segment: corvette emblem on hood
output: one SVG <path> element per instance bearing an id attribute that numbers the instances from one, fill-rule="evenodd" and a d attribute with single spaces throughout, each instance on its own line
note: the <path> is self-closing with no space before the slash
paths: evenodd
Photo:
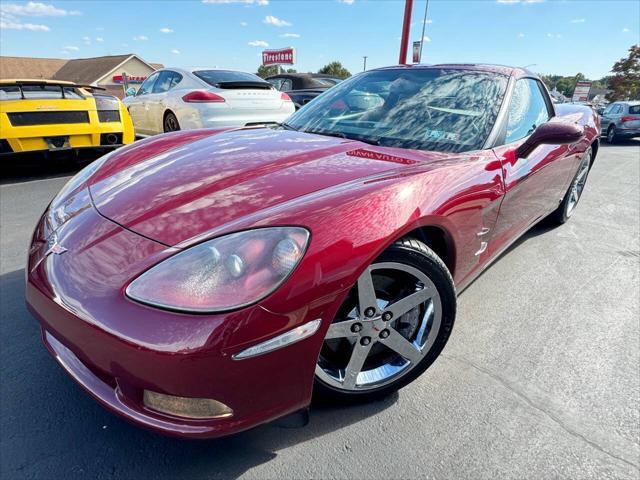
<path id="1" fill-rule="evenodd" d="M 58 243 L 57 235 L 54 232 L 47 241 L 47 249 L 44 255 L 45 257 L 52 253 L 58 255 L 63 253 L 67 251 L 67 249 Z"/>

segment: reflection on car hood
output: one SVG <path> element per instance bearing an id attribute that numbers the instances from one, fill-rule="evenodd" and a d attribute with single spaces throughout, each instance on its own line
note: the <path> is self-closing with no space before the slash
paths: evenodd
<path id="1" fill-rule="evenodd" d="M 253 129 L 229 131 L 215 135 L 198 133 L 163 136 L 115 156 L 90 180 L 90 190 L 96 207 L 101 214 L 129 229 L 167 245 L 175 245 L 242 217 L 305 195 L 355 180 L 407 167 L 418 162 L 405 157 L 401 151 L 394 149 L 381 149 L 354 141 L 282 130 Z M 422 152 L 421 156 L 428 157 L 432 155 Z M 433 154 L 434 159 L 443 155 Z"/>

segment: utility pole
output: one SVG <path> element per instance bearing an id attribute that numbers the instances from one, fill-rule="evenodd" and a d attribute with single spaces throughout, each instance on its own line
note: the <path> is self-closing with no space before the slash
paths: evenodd
<path id="1" fill-rule="evenodd" d="M 410 28 L 413 4 L 413 0 L 405 0 L 405 4 L 403 24 L 401 40 L 399 59 L 399 64 L 406 64 L 407 53 L 408 49 Z"/>
<path id="2" fill-rule="evenodd" d="M 427 20 L 427 15 L 429 3 L 429 0 L 426 0 L 425 10 L 422 29 L 422 35 L 420 41 L 419 63 L 422 63 L 422 54 L 425 35 L 425 32 Z"/>
<path id="3" fill-rule="evenodd" d="M 363 71 L 366 71 L 367 56 L 363 56 Z"/>

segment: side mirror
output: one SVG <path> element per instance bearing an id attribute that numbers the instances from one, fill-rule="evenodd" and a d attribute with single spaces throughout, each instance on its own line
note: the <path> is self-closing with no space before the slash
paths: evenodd
<path id="1" fill-rule="evenodd" d="M 576 142 L 582 138 L 584 134 L 584 127 L 576 123 L 572 123 L 564 121 L 551 121 L 546 123 L 539 125 L 531 135 L 516 151 L 518 158 L 525 158 L 538 146 L 544 144 L 557 145 L 570 144 Z"/>
<path id="2" fill-rule="evenodd" d="M 127 96 L 132 96 L 136 94 L 136 89 L 133 87 L 129 87 L 125 92 Z"/>

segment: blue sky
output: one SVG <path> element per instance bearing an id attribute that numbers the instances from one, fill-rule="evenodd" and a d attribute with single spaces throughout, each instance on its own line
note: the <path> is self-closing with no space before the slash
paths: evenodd
<path id="1" fill-rule="evenodd" d="M 361 70 L 363 54 L 368 56 L 368 68 L 397 63 L 404 1 L 379 0 L 248 0 L 120 1 L 46 1 L 24 2 L 1 0 L 0 50 L 2 55 L 71 58 L 135 52 L 148 61 L 173 66 L 214 66 L 255 71 L 260 62 L 260 53 L 266 44 L 271 48 L 292 46 L 297 48 L 298 71 L 314 71 L 331 60 L 339 60 L 353 72 Z M 423 63 L 458 62 L 485 62 L 524 66 L 533 64 L 532 70 L 542 73 L 574 74 L 579 71 L 591 78 L 599 78 L 607 74 L 614 61 L 624 56 L 630 46 L 639 42 L 640 4 L 638 0 L 603 1 L 587 0 L 430 0 Z M 411 40 L 419 40 L 425 0 L 415 0 Z"/>

